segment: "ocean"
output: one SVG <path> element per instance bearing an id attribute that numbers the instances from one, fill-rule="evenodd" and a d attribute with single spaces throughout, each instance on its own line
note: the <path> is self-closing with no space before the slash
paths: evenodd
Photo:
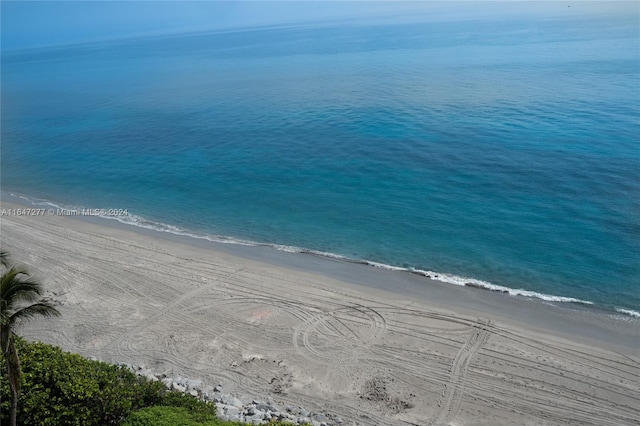
<path id="1" fill-rule="evenodd" d="M 627 4 L 626 13 L 601 8 L 594 14 L 554 2 L 540 14 L 487 14 L 480 17 L 430 16 L 364 21 L 342 21 L 151 37 L 2 52 L 1 172 L 2 194 L 67 208 L 126 209 L 127 215 L 116 218 L 133 225 L 229 243 L 271 245 L 274 249 L 305 252 L 422 274 L 456 285 L 469 284 L 548 301 L 589 304 L 621 315 L 640 316 L 640 29 L 637 3 Z"/>

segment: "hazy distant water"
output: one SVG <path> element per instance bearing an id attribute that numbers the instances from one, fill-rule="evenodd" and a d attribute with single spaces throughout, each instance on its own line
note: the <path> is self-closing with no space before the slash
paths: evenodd
<path id="1" fill-rule="evenodd" d="M 640 311 L 640 68 L 638 16 L 578 18 L 566 13 L 553 18 L 521 18 L 377 25 L 280 28 L 221 34 L 180 36 L 6 53 L 2 57 L 2 190 L 72 206 L 128 208 L 140 220 L 175 226 L 188 232 L 300 247 L 393 265 L 471 277 L 502 286 L 591 301 L 604 306 Z"/>

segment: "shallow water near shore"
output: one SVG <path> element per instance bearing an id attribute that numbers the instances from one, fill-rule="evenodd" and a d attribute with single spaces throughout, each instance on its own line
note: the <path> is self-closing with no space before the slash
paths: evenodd
<path id="1" fill-rule="evenodd" d="M 534 297 L 567 302 L 583 301 L 631 315 L 640 313 L 640 269 L 637 137 L 640 133 L 638 23 L 633 15 L 569 15 L 564 10 L 544 17 L 350 26 L 343 24 L 166 37 L 2 53 L 2 191 L 63 207 L 127 209 L 131 216 L 119 218 L 139 226 L 219 241 L 269 245 L 273 248 L 363 260 L 382 267 L 420 271 L 457 284 L 476 283 L 506 291 L 521 290 Z"/>

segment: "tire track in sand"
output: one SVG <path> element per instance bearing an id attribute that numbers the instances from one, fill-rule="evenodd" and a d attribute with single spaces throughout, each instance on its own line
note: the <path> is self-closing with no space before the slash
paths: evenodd
<path id="1" fill-rule="evenodd" d="M 438 404 L 438 408 L 430 424 L 435 425 L 446 425 L 455 418 L 460 408 L 464 394 L 467 376 L 469 367 L 475 355 L 485 343 L 489 335 L 487 328 L 490 325 L 479 320 L 474 326 L 474 329 L 471 335 L 456 355 L 450 368 L 450 375 Z"/>
<path id="2" fill-rule="evenodd" d="M 297 353 L 311 361 L 329 364 L 349 362 L 357 362 L 363 349 L 368 348 L 380 339 L 387 329 L 387 319 L 374 309 L 358 304 L 353 305 L 344 305 L 328 312 L 324 312 L 309 318 L 296 327 L 293 337 L 293 345 Z"/>

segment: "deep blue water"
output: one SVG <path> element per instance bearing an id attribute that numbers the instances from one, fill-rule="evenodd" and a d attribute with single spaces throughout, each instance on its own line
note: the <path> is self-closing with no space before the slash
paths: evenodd
<path id="1" fill-rule="evenodd" d="M 126 208 L 137 223 L 185 232 L 297 247 L 396 266 L 443 273 L 472 278 L 500 286 L 589 301 L 603 307 L 640 311 L 640 41 L 638 13 L 574 16 L 564 11 L 558 14 L 457 20 L 357 25 L 346 24 L 247 30 L 229 33 L 182 35 L 2 53 L 2 190 L 69 206 Z"/>

